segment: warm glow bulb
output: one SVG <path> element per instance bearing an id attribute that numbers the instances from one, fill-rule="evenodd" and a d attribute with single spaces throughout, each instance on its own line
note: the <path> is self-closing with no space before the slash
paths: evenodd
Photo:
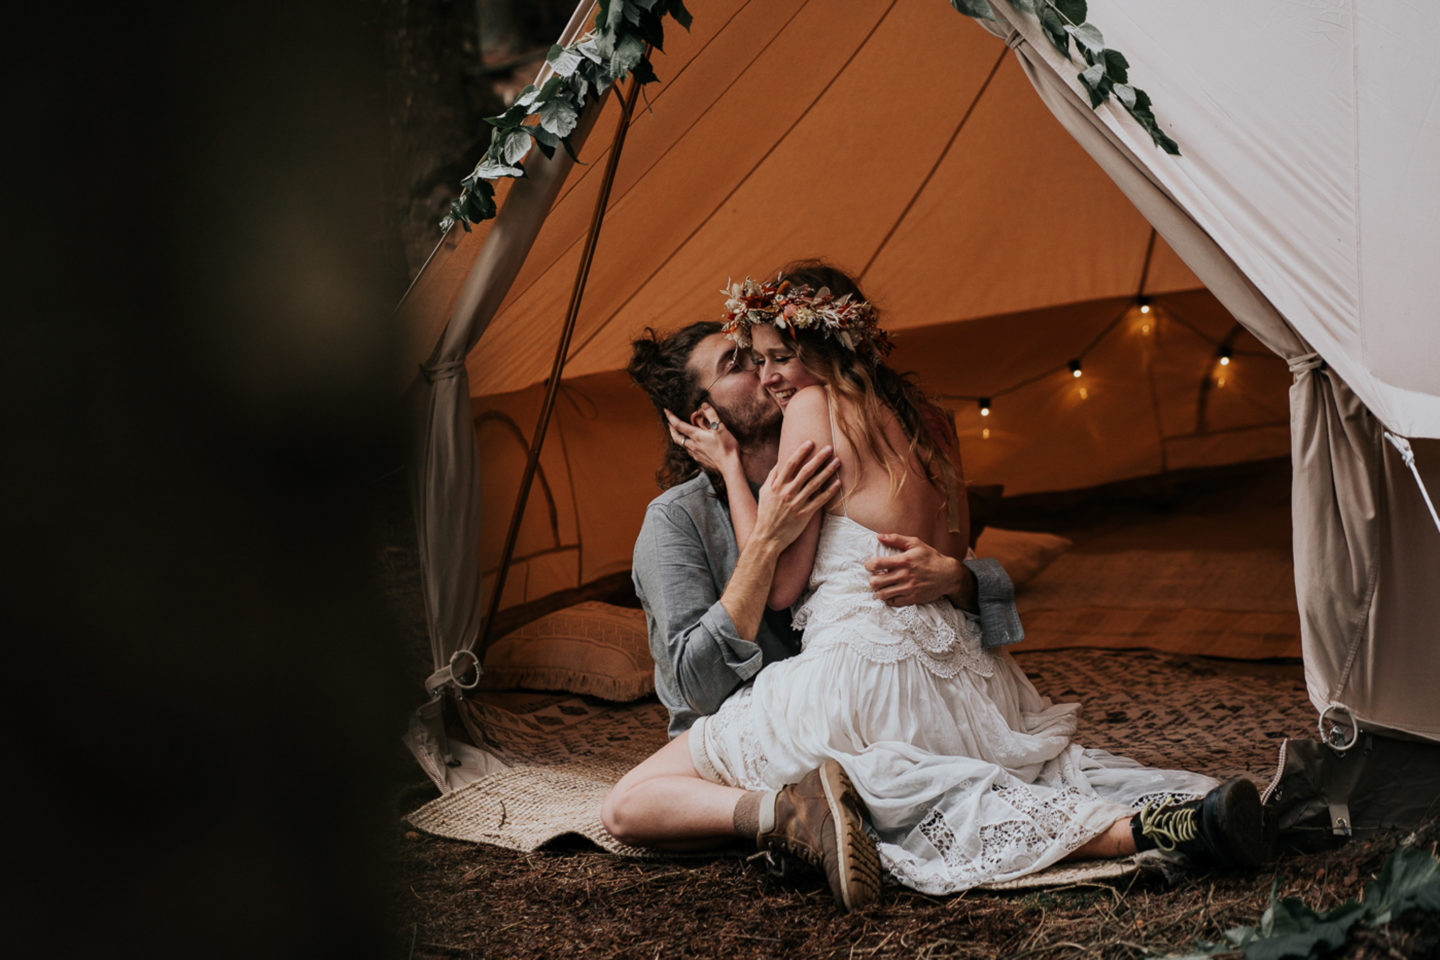
<path id="1" fill-rule="evenodd" d="M 990 414 L 991 400 L 987 397 L 979 398 L 978 402 L 980 409 L 980 415 L 987 418 Z"/>
<path id="2" fill-rule="evenodd" d="M 985 416 L 988 417 L 991 413 L 989 406 L 981 408 L 981 416 Z"/>
<path id="3" fill-rule="evenodd" d="M 1074 377 L 1078 379 L 1082 376 L 1081 361 L 1078 359 L 1070 360 L 1068 365 Z"/>
<path id="4" fill-rule="evenodd" d="M 1228 366 L 1231 358 L 1228 356 L 1222 356 L 1219 361 L 1222 366 Z"/>
<path id="5" fill-rule="evenodd" d="M 1082 372 L 1079 368 L 1072 371 L 1074 378 L 1079 378 L 1082 376 Z"/>
<path id="6" fill-rule="evenodd" d="M 1150 308 L 1149 304 L 1142 304 L 1140 307 L 1140 313 L 1148 315 L 1150 312 Z"/>

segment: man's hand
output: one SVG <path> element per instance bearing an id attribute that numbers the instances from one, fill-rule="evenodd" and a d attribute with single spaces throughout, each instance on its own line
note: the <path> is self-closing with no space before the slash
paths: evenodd
<path id="1" fill-rule="evenodd" d="M 875 557 L 865 563 L 866 570 L 871 573 L 870 585 L 878 598 L 890 605 L 897 606 L 932 602 L 948 596 L 958 608 L 977 612 L 975 576 L 959 560 L 943 554 L 916 537 L 880 532 L 878 539 L 881 545 L 903 551 L 896 555 Z"/>
<path id="2" fill-rule="evenodd" d="M 813 442 L 805 440 L 785 462 L 774 467 L 759 490 L 756 523 L 751 537 L 769 540 L 782 549 L 790 545 L 805 529 L 811 519 L 839 490 L 839 460 L 833 456 L 833 449 L 829 444 L 815 451 Z"/>

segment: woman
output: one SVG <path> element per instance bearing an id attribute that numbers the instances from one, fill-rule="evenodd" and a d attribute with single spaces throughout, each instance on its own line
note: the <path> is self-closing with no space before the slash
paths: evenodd
<path id="1" fill-rule="evenodd" d="M 890 344 L 858 286 L 840 271 L 812 262 L 792 266 L 773 283 L 739 283 L 730 290 L 728 334 L 751 353 L 764 385 L 783 411 L 779 461 L 809 446 L 834 445 L 843 491 L 782 555 L 769 596 L 772 607 L 795 604 L 794 624 L 805 631 L 802 653 L 767 667 L 718 709 L 621 781 L 607 806 L 607 818 L 669 777 L 700 776 L 715 786 L 703 794 L 717 817 L 729 803 L 738 832 L 752 821 L 748 808 L 828 764 L 841 770 L 827 789 L 854 789 L 867 811 L 880 864 L 891 878 L 926 893 L 945 893 L 1020 876 L 1072 857 L 1118 856 L 1156 845 L 1243 862 L 1258 853 L 1259 813 L 1253 785 L 1237 780 L 1219 789 L 1208 776 L 1156 769 L 1072 743 L 1079 707 L 1042 698 L 1007 653 L 983 650 L 978 628 L 947 602 L 892 608 L 873 594 L 864 562 L 877 552 L 877 530 L 912 535 L 955 557 L 964 554 L 968 530 L 954 427 L 914 386 L 882 363 Z M 737 539 L 743 547 L 758 510 L 732 444 L 714 430 L 686 432 L 687 447 L 724 477 Z M 1203 803 L 1174 804 L 1206 795 Z"/>

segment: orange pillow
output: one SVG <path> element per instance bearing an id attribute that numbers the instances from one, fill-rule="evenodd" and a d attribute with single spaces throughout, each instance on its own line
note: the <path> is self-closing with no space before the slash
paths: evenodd
<path id="1" fill-rule="evenodd" d="M 1017 588 L 1037 575 L 1047 567 L 1062 553 L 1073 545 L 1072 541 L 1054 534 L 1017 531 L 988 527 L 979 536 L 975 549 L 978 557 L 992 557 L 998 560 Z"/>
<path id="2" fill-rule="evenodd" d="M 653 663 L 649 650 L 646 620 L 642 610 L 619 607 L 600 602 L 585 602 L 554 612 L 512 632 L 493 644 L 486 653 L 481 685 L 485 689 L 523 688 L 566 691 L 616 701 L 630 701 L 654 692 Z"/>

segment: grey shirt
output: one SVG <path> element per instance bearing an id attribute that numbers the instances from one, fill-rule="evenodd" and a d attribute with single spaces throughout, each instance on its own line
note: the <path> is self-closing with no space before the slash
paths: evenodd
<path id="1" fill-rule="evenodd" d="M 767 610 L 754 642 L 743 639 L 719 599 L 735 567 L 739 553 L 726 502 L 717 496 L 709 479 L 704 473 L 666 491 L 650 503 L 633 553 L 632 578 L 646 615 L 658 697 L 670 712 L 669 735 L 673 738 L 690 727 L 698 716 L 712 714 L 724 699 L 766 665 L 800 652 L 800 634 L 791 628 L 789 611 Z M 965 564 L 976 574 L 983 642 L 988 647 L 1017 642 L 1024 638 L 1015 609 L 1011 582 L 997 561 L 966 559 Z"/>

